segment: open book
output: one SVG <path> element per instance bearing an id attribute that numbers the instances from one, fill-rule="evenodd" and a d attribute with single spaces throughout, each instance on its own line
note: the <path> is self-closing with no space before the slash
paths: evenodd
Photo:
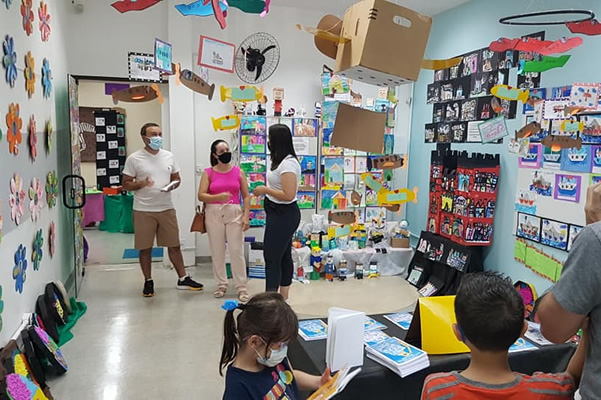
<path id="1" fill-rule="evenodd" d="M 332 398 L 336 395 L 343 391 L 347 385 L 361 370 L 361 368 L 358 368 L 351 372 L 349 368 L 343 368 L 334 375 L 330 381 L 325 384 L 312 394 L 307 400 L 327 400 Z"/>
<path id="2" fill-rule="evenodd" d="M 334 372 L 347 367 L 363 366 L 364 352 L 364 335 L 365 313 L 356 311 L 333 307 L 329 309 L 328 316 L 328 327 L 326 349 L 326 364 Z"/>

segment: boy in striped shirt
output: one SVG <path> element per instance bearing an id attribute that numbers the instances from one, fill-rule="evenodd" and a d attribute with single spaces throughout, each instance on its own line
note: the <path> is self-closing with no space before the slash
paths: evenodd
<path id="1" fill-rule="evenodd" d="M 565 372 L 557 374 L 551 374 L 536 372 L 531 376 L 512 372 L 508 360 L 508 348 L 527 331 L 527 324 L 524 318 L 524 307 L 522 298 L 509 280 L 494 272 L 467 274 L 462 280 L 455 301 L 455 310 L 457 322 L 453 327 L 456 337 L 467 345 L 471 351 L 471 360 L 467 369 L 462 372 L 439 373 L 428 376 L 425 381 L 421 399 L 426 400 L 470 399 L 553 400 L 572 399 L 581 376 L 588 340 L 588 330 L 583 328 L 585 333 Z"/>

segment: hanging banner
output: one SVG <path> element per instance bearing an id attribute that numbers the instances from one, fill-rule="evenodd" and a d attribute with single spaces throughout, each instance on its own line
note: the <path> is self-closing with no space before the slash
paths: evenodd
<path id="1" fill-rule="evenodd" d="M 163 72 L 167 74 L 173 74 L 172 61 L 172 45 L 157 38 L 155 39 L 154 54 L 154 61 L 155 69 Z"/>

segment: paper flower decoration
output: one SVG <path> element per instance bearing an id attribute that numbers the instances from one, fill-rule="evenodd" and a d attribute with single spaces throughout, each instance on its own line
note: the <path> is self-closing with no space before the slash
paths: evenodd
<path id="1" fill-rule="evenodd" d="M 36 222 L 40 217 L 42 208 L 44 204 L 43 197 L 43 190 L 41 182 L 39 178 L 33 178 L 29 190 L 30 205 L 29 206 L 32 221 Z"/>
<path id="2" fill-rule="evenodd" d="M 15 290 L 20 293 L 22 293 L 25 281 L 26 281 L 26 271 L 27 267 L 26 248 L 21 244 L 20 244 L 15 254 L 15 264 L 13 268 L 13 278 L 15 281 Z"/>
<path id="3" fill-rule="evenodd" d="M 22 188 L 22 178 L 16 173 L 12 179 L 11 177 L 10 188 L 11 192 L 9 198 L 9 205 L 11 209 L 11 219 L 18 225 L 20 224 L 24 211 L 23 207 L 25 200 L 25 193 Z"/>
<path id="4" fill-rule="evenodd" d="M 11 85 L 9 86 L 14 87 L 18 74 L 16 65 L 17 61 L 17 55 L 15 49 L 14 43 L 14 39 L 7 34 L 3 43 L 3 65 L 6 70 L 6 81 Z"/>
<path id="5" fill-rule="evenodd" d="M 47 153 L 51 152 L 53 140 L 53 129 L 51 120 L 47 120 L 46 123 L 45 127 L 46 145 Z"/>
<path id="6" fill-rule="evenodd" d="M 49 235 L 48 239 L 49 253 L 50 257 L 53 258 L 55 251 L 55 223 L 53 220 L 50 224 L 49 229 Z"/>
<path id="7" fill-rule="evenodd" d="M 41 33 L 42 41 L 48 41 L 51 30 L 50 23 L 51 16 L 48 12 L 47 8 L 47 4 L 41 1 L 38 10 L 39 24 L 39 28 Z"/>
<path id="8" fill-rule="evenodd" d="M 42 68 L 42 78 L 41 83 L 42 81 L 43 94 L 44 98 L 49 98 L 51 93 L 52 87 L 52 75 L 48 59 L 44 58 Z"/>
<path id="9" fill-rule="evenodd" d="M 32 254 L 31 259 L 33 266 L 34 271 L 39 270 L 39 266 L 41 261 L 43 257 L 43 236 L 42 229 L 35 232 L 34 237 L 32 248 Z"/>
<path id="10" fill-rule="evenodd" d="M 6 123 L 8 128 L 7 135 L 7 139 L 9 143 L 9 152 L 18 155 L 18 146 L 22 141 L 22 137 L 21 130 L 23 123 L 20 117 L 20 108 L 19 104 L 10 103 L 9 107 L 9 111 L 6 116 Z"/>
<path id="11" fill-rule="evenodd" d="M 0 286 L 0 332 L 2 331 L 3 323 L 1 315 L 4 309 L 4 301 L 2 300 L 3 290 L 1 284 Z"/>
<path id="12" fill-rule="evenodd" d="M 33 30 L 34 15 L 32 3 L 32 0 L 22 0 L 21 8 L 22 22 L 23 28 L 27 35 L 28 36 L 32 34 Z"/>
<path id="13" fill-rule="evenodd" d="M 49 207 L 49 208 L 53 208 L 56 204 L 57 199 L 58 195 L 58 182 L 57 175 L 55 169 L 47 174 L 46 185 L 45 190 L 46 188 L 46 201 Z"/>
<path id="14" fill-rule="evenodd" d="M 12 0 L 2 0 L 5 5 L 7 9 L 10 9 L 11 3 L 12 5 Z"/>
<path id="15" fill-rule="evenodd" d="M 37 145 L 38 139 L 37 135 L 36 126 L 35 116 L 33 114 L 30 118 L 29 123 L 29 129 L 28 127 L 29 135 L 30 155 L 33 161 L 35 161 L 37 157 Z"/>
<path id="16" fill-rule="evenodd" d="M 25 57 L 25 65 L 24 74 L 26 82 L 26 90 L 30 99 L 35 92 L 35 82 L 36 78 L 35 73 L 35 61 L 30 50 Z"/>

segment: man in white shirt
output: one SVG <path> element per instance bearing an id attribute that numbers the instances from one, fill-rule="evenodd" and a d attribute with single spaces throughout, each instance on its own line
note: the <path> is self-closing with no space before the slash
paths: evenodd
<path id="1" fill-rule="evenodd" d="M 145 281 L 143 292 L 143 296 L 148 297 L 154 296 L 154 285 L 151 275 L 151 256 L 155 235 L 158 247 L 168 247 L 168 255 L 178 275 L 177 289 L 199 291 L 203 289 L 203 285 L 193 280 L 190 276 L 186 274 L 180 247 L 177 219 L 171 196 L 171 191 L 177 188 L 181 183 L 180 170 L 172 153 L 162 149 L 163 140 L 161 127 L 154 123 L 147 123 L 141 129 L 141 137 L 145 144 L 144 148 L 133 153 L 127 158 L 123 172 L 123 189 L 134 192 L 134 201 L 133 208 L 135 248 L 139 250 L 139 258 Z"/>

